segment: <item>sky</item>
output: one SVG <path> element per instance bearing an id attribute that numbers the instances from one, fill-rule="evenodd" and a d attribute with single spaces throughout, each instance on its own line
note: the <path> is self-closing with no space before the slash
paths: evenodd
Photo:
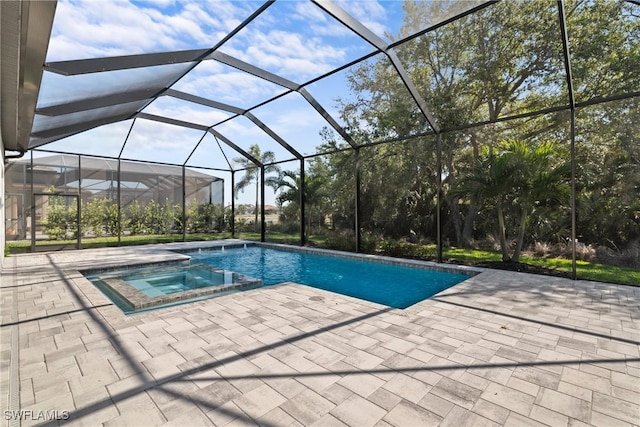
<path id="1" fill-rule="evenodd" d="M 211 48 L 259 7 L 263 2 L 245 1 L 164 0 L 144 1 L 59 0 L 46 61 L 51 62 L 168 51 Z M 336 21 L 314 4 L 306 1 L 278 0 L 246 27 L 217 50 L 298 83 L 303 83 L 372 51 L 373 47 Z M 45 145 L 44 149 L 102 155 L 126 158 L 227 169 L 239 155 L 207 133 L 147 120 L 119 122 L 97 128 Z M 154 67 L 72 76 L 44 72 L 38 106 L 42 107 L 99 95 L 153 86 L 158 81 L 168 83 L 185 68 L 185 63 Z M 248 108 L 284 92 L 284 88 L 213 60 L 206 60 L 174 85 L 174 89 L 242 108 Z M 311 154 L 322 141 L 318 133 L 328 124 L 298 93 L 292 93 L 251 112 L 302 154 Z M 390 41 L 389 35 L 398 33 L 402 23 L 402 1 L 341 0 L 335 2 L 384 40 Z M 144 112 L 211 126 L 230 117 L 230 113 L 169 97 L 161 97 L 145 107 Z M 264 150 L 274 151 L 277 161 L 294 157 L 245 117 L 239 117 L 214 128 L 246 151 L 256 142 Z M 348 69 L 311 85 L 306 88 L 341 125 L 336 99 L 350 97 L 346 80 Z M 230 202 L 230 173 L 212 172 L 226 180 L 225 201 Z M 256 198 L 249 190 L 238 198 L 239 203 L 249 203 Z M 52 118 L 39 118 L 34 129 L 46 129 Z M 267 204 L 275 204 L 274 191 L 266 190 Z M 94 111 L 96 117 L 105 112 L 117 112 L 119 107 Z M 284 169 L 298 169 L 298 162 L 283 164 Z"/>

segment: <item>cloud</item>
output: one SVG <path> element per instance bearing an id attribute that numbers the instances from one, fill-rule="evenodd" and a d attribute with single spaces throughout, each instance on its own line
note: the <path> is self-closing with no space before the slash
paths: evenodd
<path id="1" fill-rule="evenodd" d="M 311 36 L 280 30 L 272 30 L 266 33 L 253 30 L 246 37 L 250 42 L 232 44 L 236 56 L 245 61 L 284 77 L 291 79 L 297 82 L 302 83 L 335 67 L 345 62 L 347 54 L 345 48 L 336 47 L 326 43 L 319 37 Z"/>
<path id="2" fill-rule="evenodd" d="M 271 151 L 275 154 L 276 160 L 281 160 L 293 158 L 294 156 L 256 125 L 244 117 L 238 117 L 214 128 L 216 130 L 243 149 L 249 151 L 251 145 L 258 144 L 262 152 Z M 242 157 L 234 152 L 232 158 Z"/>
<path id="3" fill-rule="evenodd" d="M 337 0 L 336 3 L 343 9 L 353 17 L 361 22 L 365 26 L 380 37 L 389 32 L 389 28 L 386 24 L 388 18 L 386 10 L 382 4 L 375 0 L 358 1 L 350 0 Z"/>
<path id="4" fill-rule="evenodd" d="M 190 93 L 213 100 L 226 103 L 241 108 L 247 108 L 252 106 L 283 92 L 286 89 L 267 81 L 212 60 L 207 60 L 198 65 L 191 73 L 176 84 L 174 89 Z"/>
<path id="5" fill-rule="evenodd" d="M 251 13 L 251 9 L 243 3 L 234 3 L 226 1 L 206 2 L 187 0 L 134 3 L 127 0 L 104 1 L 80 0 L 62 0 L 58 3 L 47 60 L 52 61 L 176 50 L 213 47 L 232 28 L 243 20 Z"/>
<path id="6" fill-rule="evenodd" d="M 132 122 L 131 120 L 127 120 L 94 128 L 86 131 L 66 138 L 62 140 L 52 142 L 42 147 L 44 149 L 61 151 L 73 153 L 100 155 L 112 157 L 117 157 L 123 145 Z"/>
<path id="7" fill-rule="evenodd" d="M 294 17 L 297 19 L 322 23 L 327 22 L 328 16 L 320 8 L 313 4 L 309 2 L 296 2 L 294 7 L 295 13 Z"/>
<path id="8" fill-rule="evenodd" d="M 231 116 L 231 114 L 222 111 L 197 104 L 169 97 L 164 96 L 159 98 L 148 106 L 143 112 L 184 121 L 205 126 L 210 126 L 220 122 Z"/>
<path id="9" fill-rule="evenodd" d="M 201 138 L 204 133 L 203 131 L 191 129 L 149 120 L 137 119 L 123 152 L 123 157 L 138 160 L 162 161 L 177 164 L 183 163 Z"/>
<path id="10" fill-rule="evenodd" d="M 211 47 L 259 7 L 261 2 L 170 0 L 135 2 L 127 0 L 59 0 L 47 61 L 51 61 Z M 299 83 L 303 83 L 359 56 L 369 45 L 310 2 L 293 2 L 281 1 L 275 3 L 220 49 L 226 53 Z M 212 60 L 206 60 L 174 85 L 174 89 L 242 108 L 249 108 L 281 93 L 287 89 Z M 137 121 L 124 156 L 181 163 L 203 133 L 146 120 Z M 145 82 L 157 82 L 163 78 L 168 85 L 180 74 L 163 73 L 163 69 L 179 73 L 181 65 L 167 66 L 73 77 L 68 79 L 73 85 L 40 91 L 55 104 L 79 94 L 83 97 L 139 88 Z M 279 134 L 295 143 L 308 144 L 318 139 L 316 135 L 325 122 L 303 99 L 305 108 L 287 103 L 277 103 L 264 107 L 270 112 L 269 119 Z M 209 126 L 228 117 L 228 113 L 163 97 L 146 108 L 146 112 L 188 121 Z M 372 28 L 384 26 L 386 14 L 378 2 L 344 2 L 343 7 Z M 232 140 L 256 141 L 279 150 L 278 144 L 253 125 L 233 120 L 226 130 Z M 277 8 L 282 14 L 272 13 Z"/>

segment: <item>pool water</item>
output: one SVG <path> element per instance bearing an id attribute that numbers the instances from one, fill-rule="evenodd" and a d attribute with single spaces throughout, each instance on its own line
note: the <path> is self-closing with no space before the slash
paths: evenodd
<path id="1" fill-rule="evenodd" d="M 109 298 L 126 314 L 133 314 L 155 309 L 181 304 L 255 288 L 262 286 L 262 282 L 258 279 L 250 278 L 234 272 L 227 271 L 202 264 L 183 265 L 157 265 L 119 270 L 108 269 L 104 271 L 97 270 L 84 272 L 85 277 L 89 280 Z"/>
<path id="2" fill-rule="evenodd" d="M 387 264 L 371 261 L 329 256 L 307 252 L 279 250 L 254 246 L 249 247 L 188 253 L 195 261 L 226 270 L 236 272 L 262 280 L 265 286 L 291 281 L 397 308 L 405 308 L 434 295 L 470 277 L 466 274 L 460 274 Z"/>
<path id="3" fill-rule="evenodd" d="M 121 276 L 121 279 L 147 296 L 152 297 L 162 295 L 166 295 L 189 290 L 212 286 L 229 285 L 233 283 L 233 273 L 226 271 L 221 273 L 207 268 L 192 267 L 188 268 L 175 269 L 153 273 L 126 275 Z"/>

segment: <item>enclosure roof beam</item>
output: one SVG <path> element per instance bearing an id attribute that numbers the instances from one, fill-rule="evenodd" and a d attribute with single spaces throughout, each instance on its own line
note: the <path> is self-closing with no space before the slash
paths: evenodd
<path id="1" fill-rule="evenodd" d="M 208 56 L 237 69 L 291 90 L 300 93 L 350 145 L 355 148 L 357 145 L 347 133 L 310 94 L 301 85 L 265 70 L 242 61 L 217 51 Z"/>
<path id="2" fill-rule="evenodd" d="M 328 14 L 355 33 L 383 53 L 387 50 L 387 43 L 360 22 L 331 0 L 312 0 L 312 3 L 314 3 Z"/>
<path id="3" fill-rule="evenodd" d="M 402 81 L 422 113 L 434 131 L 439 134 L 440 130 L 435 118 L 430 112 L 426 103 L 415 87 L 404 67 L 397 56 L 394 51 L 390 50 L 386 42 L 349 14 L 339 6 L 330 0 L 311 0 L 319 7 L 335 19 L 355 33 L 370 44 L 387 55 Z"/>
<path id="4" fill-rule="evenodd" d="M 318 111 L 327 122 L 349 143 L 352 148 L 357 148 L 358 146 L 352 138 L 346 131 L 343 127 L 338 124 L 328 112 L 324 109 L 320 103 L 316 101 L 314 97 L 304 88 L 300 88 L 298 92 L 303 96 L 312 107 Z"/>
<path id="5" fill-rule="evenodd" d="M 185 121 L 152 114 L 146 113 L 138 113 L 136 116 L 137 118 L 155 121 L 173 125 L 188 128 L 199 130 L 206 131 L 208 130 L 208 126 L 197 124 L 190 122 Z"/>
<path id="6" fill-rule="evenodd" d="M 198 49 L 196 50 L 189 50 L 131 55 L 63 61 L 51 62 L 45 63 L 44 68 L 47 71 L 66 76 L 78 75 L 121 70 L 154 66 L 166 65 L 197 61 L 206 56 L 211 51 L 208 49 Z"/>
<path id="7" fill-rule="evenodd" d="M 228 158 L 226 154 L 222 148 L 219 141 L 215 135 L 213 135 L 217 145 L 220 150 L 220 151 L 229 167 L 230 172 L 234 172 L 234 168 Z"/>
<path id="8" fill-rule="evenodd" d="M 53 117 L 110 106 L 123 104 L 136 101 L 141 101 L 146 99 L 150 99 L 157 93 L 157 89 L 142 89 L 144 90 L 131 91 L 111 94 L 99 97 L 92 98 L 69 102 L 61 104 L 38 108 L 36 110 L 36 114 Z"/>
<path id="9" fill-rule="evenodd" d="M 157 92 L 153 99 L 148 102 L 151 102 L 161 95 L 166 89 L 170 88 L 188 74 L 209 55 L 215 52 L 218 48 L 231 39 L 261 14 L 276 1 L 274 0 L 268 0 L 248 17 L 227 34 L 210 49 L 208 49 L 207 53 L 199 58 L 198 60 L 192 63 L 188 70 L 186 70 L 174 79 L 174 81 L 165 88 Z"/>
<path id="10" fill-rule="evenodd" d="M 201 144 L 206 136 L 208 132 L 209 131 L 205 131 L 202 136 L 194 147 L 189 154 L 185 160 L 182 164 L 183 167 L 186 166 L 186 165 L 195 152 Z"/>
<path id="11" fill-rule="evenodd" d="M 252 114 L 250 112 L 237 107 L 211 100 L 201 97 L 178 91 L 169 88 L 163 95 L 175 97 L 202 105 L 245 116 L 255 124 L 288 151 L 298 159 L 302 159 L 303 157 L 299 152 L 292 147 L 265 124 Z"/>
<path id="12" fill-rule="evenodd" d="M 284 140 L 277 134 L 261 121 L 250 112 L 246 111 L 244 115 L 272 138 L 293 155 L 300 160 L 304 158 L 299 152 L 292 147 Z"/>
<path id="13" fill-rule="evenodd" d="M 258 167 L 262 167 L 263 163 L 241 148 L 234 143 L 223 135 L 211 127 L 208 131 L 216 138 L 223 141 L 227 145 L 249 160 L 253 163 Z"/>
<path id="14" fill-rule="evenodd" d="M 29 139 L 34 120 L 34 113 L 37 103 L 43 73 L 42 64 L 45 60 L 57 3 L 53 1 L 0 1 L 0 50 L 1 54 L 0 67 L 0 139 L 5 150 L 16 151 L 23 153 L 29 149 Z"/>
<path id="15" fill-rule="evenodd" d="M 77 123 L 67 126 L 58 127 L 37 132 L 31 134 L 32 137 L 45 139 L 52 138 L 57 139 L 97 127 L 103 125 L 125 120 L 130 116 L 129 112 L 123 114 L 119 114 L 114 116 L 104 117 L 90 121 L 85 121 L 81 123 Z M 33 145 L 29 148 L 35 148 L 35 147 L 44 144 L 39 144 Z"/>
<path id="16" fill-rule="evenodd" d="M 244 113 L 245 110 L 240 108 L 198 96 L 183 92 L 172 89 L 167 89 L 162 95 L 176 98 L 221 110 L 229 112 L 240 115 Z"/>
<path id="17" fill-rule="evenodd" d="M 84 126 L 76 125 L 73 132 L 65 133 L 61 131 L 65 128 L 52 129 L 47 132 L 49 140 L 30 145 L 31 148 L 77 133 L 87 130 L 97 126 L 123 120 L 135 118 L 150 103 L 190 72 L 208 56 L 233 37 L 268 8 L 276 0 L 268 0 L 225 36 L 210 49 L 139 55 L 133 55 L 111 58 L 103 58 L 74 61 L 64 61 L 45 65 L 49 71 L 56 72 L 61 74 L 70 73 L 80 74 L 120 69 L 135 68 L 142 66 L 147 66 L 185 62 L 191 63 L 188 68 L 175 76 L 172 82 L 159 90 L 149 99 L 144 98 L 148 101 L 134 112 L 130 112 L 125 116 L 119 115 L 116 119 L 110 118 L 97 120 L 95 126 L 90 122 L 81 124 Z M 30 136 L 33 138 L 41 138 L 44 132 L 39 132 Z M 144 118 L 151 118 L 150 114 Z M 202 130 L 209 129 L 205 126 Z M 59 131 L 55 135 L 54 131 Z"/>
<path id="18" fill-rule="evenodd" d="M 213 59 L 219 62 L 237 69 L 244 72 L 291 90 L 296 90 L 300 85 L 292 81 L 260 68 L 231 56 L 218 51 L 214 51 L 204 59 Z"/>

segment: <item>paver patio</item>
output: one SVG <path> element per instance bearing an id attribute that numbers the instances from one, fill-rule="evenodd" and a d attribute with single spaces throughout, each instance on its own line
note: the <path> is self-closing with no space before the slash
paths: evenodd
<path id="1" fill-rule="evenodd" d="M 403 311 L 301 285 L 282 284 L 127 317 L 79 273 L 78 269 L 126 263 L 159 262 L 183 257 L 166 249 L 189 246 L 189 243 L 12 256 L 5 260 L 1 289 L 1 328 L 2 412 L 5 420 L 19 410 L 24 426 L 46 423 L 45 417 L 58 414 L 62 425 L 238 425 L 399 426 L 410 425 L 475 426 L 619 426 L 640 425 L 640 288 L 489 270 Z"/>

